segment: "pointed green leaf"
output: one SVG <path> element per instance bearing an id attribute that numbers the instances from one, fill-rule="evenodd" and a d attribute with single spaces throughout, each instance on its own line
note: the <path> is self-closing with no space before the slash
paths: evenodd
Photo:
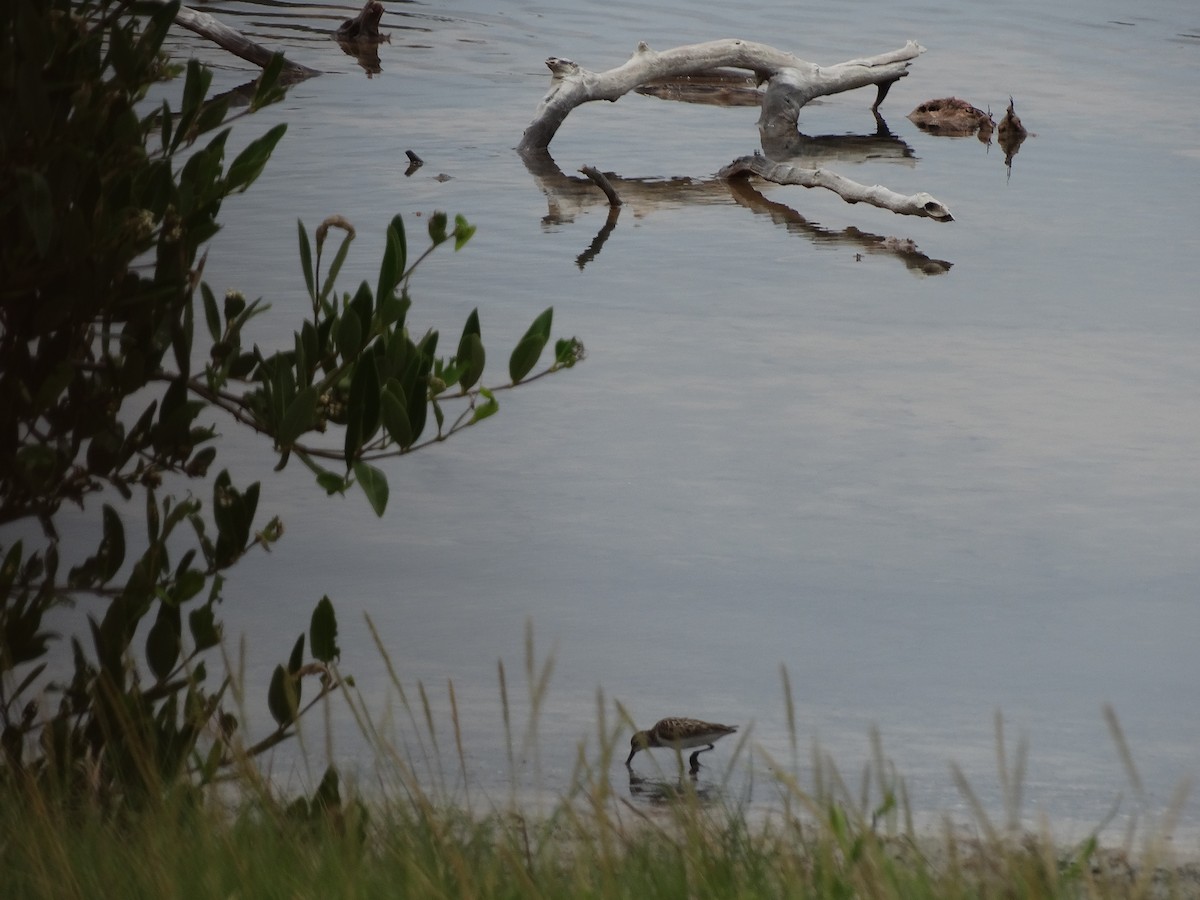
<path id="1" fill-rule="evenodd" d="M 302 267 L 302 271 L 310 299 L 316 300 L 314 273 L 313 268 L 311 248 L 309 237 L 302 221 L 297 219 L 299 238 L 299 250 Z"/>
<path id="2" fill-rule="evenodd" d="M 301 633 L 293 647 L 289 660 L 288 667 L 288 671 L 289 675 L 295 675 L 303 665 L 304 650 L 305 642 L 305 635 Z"/>
<path id="3" fill-rule="evenodd" d="M 376 296 L 382 304 L 385 298 L 390 298 L 404 273 L 406 262 L 406 238 L 402 218 L 398 215 L 392 219 L 387 231 L 385 252 L 381 265 Z"/>
<path id="4" fill-rule="evenodd" d="M 398 383 L 393 379 L 381 396 L 381 415 L 384 426 L 392 440 L 403 449 L 407 449 L 413 442 L 412 428 L 408 418 L 403 392 Z M 395 384 L 395 390 L 391 390 L 391 384 Z"/>
<path id="5" fill-rule="evenodd" d="M 480 393 L 485 399 L 483 403 L 480 403 L 475 406 L 470 424 L 480 421 L 493 415 L 498 411 L 499 407 L 498 403 L 493 393 L 485 388 L 481 388 Z"/>
<path id="6" fill-rule="evenodd" d="M 461 373 L 459 379 L 461 390 L 466 392 L 477 383 L 483 372 L 486 356 L 481 337 L 481 331 L 478 314 L 478 307 L 469 316 L 465 324 L 456 355 L 456 360 L 459 364 Z"/>
<path id="7" fill-rule="evenodd" d="M 220 340 L 222 333 L 220 317 L 215 298 L 211 289 L 206 282 L 202 282 L 201 291 L 205 312 L 206 321 L 212 339 L 215 343 Z"/>
<path id="8" fill-rule="evenodd" d="M 106 503 L 103 508 L 103 537 L 99 552 L 101 583 L 107 582 L 114 577 L 124 561 L 126 549 L 123 527 L 118 513 Z"/>
<path id="9" fill-rule="evenodd" d="M 553 317 L 553 307 L 549 307 L 536 317 L 525 334 L 530 335 L 536 335 L 541 337 L 545 341 L 549 341 Z"/>
<path id="10" fill-rule="evenodd" d="M 255 181 L 265 166 L 274 148 L 285 132 L 287 127 L 286 123 L 279 123 L 262 136 L 251 142 L 235 159 L 229 168 L 225 181 L 225 190 L 230 193 L 244 191 Z"/>
<path id="11" fill-rule="evenodd" d="M 337 325 L 337 346 L 343 362 L 349 363 L 356 357 L 362 347 L 363 327 L 358 315 L 352 307 L 344 309 Z"/>
<path id="12" fill-rule="evenodd" d="M 483 373 L 486 362 L 486 352 L 479 334 L 465 335 L 460 347 L 458 360 L 465 366 L 459 378 L 460 387 L 463 392 L 470 390 L 479 380 Z"/>
<path id="13" fill-rule="evenodd" d="M 546 339 L 540 335 L 534 334 L 528 334 L 521 339 L 511 354 L 509 364 L 509 374 L 514 384 L 521 381 L 535 366 L 546 343 Z"/>
<path id="14" fill-rule="evenodd" d="M 337 277 L 348 253 L 349 246 L 355 236 L 353 232 L 347 232 L 343 237 L 342 241 L 325 277 L 324 283 L 321 288 L 319 299 L 323 301 L 328 296 L 334 285 Z"/>
<path id="15" fill-rule="evenodd" d="M 276 436 L 276 441 L 281 448 L 287 448 L 301 436 L 312 428 L 316 419 L 316 407 L 319 396 L 318 388 L 310 386 L 296 394 L 286 410 Z"/>
<path id="16" fill-rule="evenodd" d="M 282 665 L 277 665 L 272 675 L 268 693 L 268 708 L 276 722 L 281 727 L 290 724 L 295 718 L 299 703 L 292 680 Z"/>
<path id="17" fill-rule="evenodd" d="M 430 239 L 435 246 L 440 244 L 447 240 L 447 226 L 448 218 L 446 213 L 442 211 L 436 211 L 429 219 L 427 228 Z"/>
<path id="18" fill-rule="evenodd" d="M 181 644 L 181 619 L 179 607 L 169 603 L 160 602 L 157 617 L 147 636 L 146 651 L 146 658 L 152 672 L 159 681 L 165 680 L 171 673 L 179 656 Z"/>
<path id="19" fill-rule="evenodd" d="M 316 480 L 319 486 L 325 490 L 328 495 L 344 493 L 347 487 L 346 479 L 345 478 L 327 470 L 324 470 L 317 473 Z"/>
<path id="20" fill-rule="evenodd" d="M 189 612 L 189 628 L 196 651 L 201 651 L 215 646 L 220 643 L 220 630 L 216 622 L 214 612 L 210 603 Z"/>
<path id="21" fill-rule="evenodd" d="M 362 462 L 355 462 L 354 468 L 355 475 L 376 515 L 382 517 L 387 505 L 389 494 L 389 486 L 385 475 L 381 470 Z"/>
<path id="22" fill-rule="evenodd" d="M 378 370 L 375 354 L 368 351 L 359 361 L 352 376 L 349 399 L 349 407 L 360 415 L 358 445 L 355 450 L 369 442 L 378 430 L 380 422 L 380 387 Z"/>
<path id="23" fill-rule="evenodd" d="M 328 596 L 323 596 L 314 609 L 310 625 L 310 646 L 314 658 L 325 663 L 330 663 L 340 656 L 340 649 L 337 644 L 337 635 L 338 631 L 335 611 L 332 603 Z"/>

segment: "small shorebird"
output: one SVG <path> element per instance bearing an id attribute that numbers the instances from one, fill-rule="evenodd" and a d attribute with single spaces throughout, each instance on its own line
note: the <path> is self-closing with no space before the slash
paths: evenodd
<path id="1" fill-rule="evenodd" d="M 681 717 L 669 717 L 659 721 L 649 730 L 636 732 L 631 739 L 631 750 L 625 765 L 630 768 L 633 757 L 641 750 L 658 747 L 669 747 L 680 751 L 694 747 L 704 747 L 690 755 L 689 764 L 693 774 L 699 768 L 698 757 L 700 753 L 714 749 L 714 742 L 722 737 L 737 732 L 737 727 Z"/>

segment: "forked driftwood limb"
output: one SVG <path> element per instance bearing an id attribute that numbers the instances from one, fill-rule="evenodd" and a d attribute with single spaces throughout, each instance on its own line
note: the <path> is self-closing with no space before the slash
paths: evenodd
<path id="1" fill-rule="evenodd" d="M 892 83 L 906 75 L 910 63 L 925 50 L 912 40 L 903 47 L 887 53 L 822 67 L 765 44 L 735 39 L 724 39 L 655 51 L 642 41 L 629 61 L 620 66 L 596 74 L 569 60 L 552 57 L 545 62 L 552 74 L 552 86 L 537 108 L 534 120 L 525 131 L 518 148 L 524 155 L 546 150 L 565 118 L 576 106 L 595 100 L 615 101 L 625 94 L 656 79 L 686 76 L 721 68 L 748 69 L 761 82 L 766 82 L 760 126 L 783 127 L 796 125 L 800 108 L 816 97 L 876 84 L 878 91 L 873 110 L 881 103 Z"/>
<path id="2" fill-rule="evenodd" d="M 900 214 L 925 217 L 941 222 L 953 222 L 953 217 L 946 206 L 927 193 L 921 192 L 911 195 L 903 195 L 879 185 L 867 186 L 821 168 L 810 169 L 773 161 L 765 157 L 756 155 L 738 158 L 721 170 L 719 174 L 728 179 L 751 173 L 777 184 L 824 188 L 832 191 L 851 204 L 862 202 Z"/>

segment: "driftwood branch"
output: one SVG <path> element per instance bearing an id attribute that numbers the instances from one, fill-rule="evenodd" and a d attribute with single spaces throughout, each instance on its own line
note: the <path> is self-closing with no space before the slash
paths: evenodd
<path id="1" fill-rule="evenodd" d="M 197 11 L 181 5 L 174 21 L 179 25 L 215 43 L 231 53 L 261 68 L 265 68 L 276 54 L 246 37 L 236 30 L 225 25 L 210 14 Z M 321 74 L 319 71 L 284 58 L 282 80 L 293 82 Z M 166 0 L 150 0 L 161 5 L 166 5 Z"/>
<path id="2" fill-rule="evenodd" d="M 906 196 L 878 185 L 866 186 L 824 169 L 811 169 L 775 162 L 763 156 L 747 156 L 735 160 L 719 172 L 722 177 L 728 179 L 752 173 L 776 184 L 824 188 L 836 193 L 849 203 L 864 202 L 899 214 L 926 217 L 941 222 L 951 222 L 953 218 L 948 208 L 929 194 L 922 192 Z"/>
<path id="3" fill-rule="evenodd" d="M 625 94 L 655 79 L 682 77 L 721 68 L 745 69 L 753 72 L 760 83 L 766 81 L 761 124 L 796 125 L 800 108 L 813 98 L 875 84 L 879 90 L 873 108 L 877 108 L 892 83 L 906 75 L 910 63 L 925 50 L 913 41 L 892 52 L 823 67 L 767 45 L 736 39 L 724 39 L 657 51 L 640 42 L 632 58 L 621 66 L 599 73 L 591 72 L 570 60 L 552 57 L 545 62 L 552 75 L 551 87 L 539 106 L 518 147 L 523 154 L 545 151 L 568 114 L 577 106 L 595 100 L 615 101 Z"/>

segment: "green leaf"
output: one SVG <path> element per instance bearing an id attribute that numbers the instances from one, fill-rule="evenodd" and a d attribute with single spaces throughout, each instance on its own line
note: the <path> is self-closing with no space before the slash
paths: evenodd
<path id="1" fill-rule="evenodd" d="M 369 442 L 378 429 L 380 422 L 380 389 L 378 371 L 374 353 L 368 353 L 359 360 L 352 377 L 348 405 L 349 416 L 345 446 L 345 454 L 348 460 L 356 458 L 362 446 Z"/>
<path id="2" fill-rule="evenodd" d="M 299 250 L 303 274 L 306 286 L 310 299 L 316 300 L 315 284 L 310 241 L 302 220 L 297 219 L 299 243 Z"/>
<path id="3" fill-rule="evenodd" d="M 181 644 L 181 619 L 179 607 L 165 602 L 160 602 L 157 617 L 147 636 L 146 649 L 146 658 L 151 670 L 158 681 L 163 681 L 170 675 L 179 656 Z"/>
<path id="4" fill-rule="evenodd" d="M 555 351 L 556 365 L 566 368 L 572 367 L 578 362 L 585 358 L 585 347 L 577 338 L 573 337 L 568 339 L 561 339 L 556 342 Z"/>
<path id="5" fill-rule="evenodd" d="M 511 379 L 514 384 L 521 381 L 535 366 L 546 344 L 546 339 L 540 335 L 532 334 L 527 334 L 518 343 L 510 357 L 509 366 L 509 372 Z"/>
<path id="6" fill-rule="evenodd" d="M 385 428 L 393 441 L 403 449 L 407 449 L 413 442 L 412 428 L 407 413 L 403 390 L 395 379 L 391 379 L 388 386 L 381 395 L 381 417 Z"/>
<path id="7" fill-rule="evenodd" d="M 298 637 L 289 658 L 288 669 L 289 675 L 294 675 L 299 671 L 303 664 L 305 640 L 305 636 L 302 632 Z"/>
<path id="8" fill-rule="evenodd" d="M 312 428 L 316 420 L 316 407 L 320 391 L 314 386 L 309 386 L 299 392 L 288 406 L 279 425 L 276 441 L 281 448 L 287 448 L 301 436 Z"/>
<path id="9" fill-rule="evenodd" d="M 476 226 L 468 224 L 466 219 L 461 215 L 456 215 L 455 242 L 455 251 L 461 250 L 476 232 Z"/>
<path id="10" fill-rule="evenodd" d="M 177 575 L 175 585 L 171 593 L 172 598 L 177 605 L 184 603 L 196 596 L 203 589 L 206 579 L 204 573 L 198 569 L 186 569 Z"/>
<path id="11" fill-rule="evenodd" d="M 321 288 L 319 299 L 323 301 L 330 293 L 348 253 L 350 244 L 355 236 L 353 232 L 346 232 L 343 237 L 342 241 L 325 277 L 324 283 Z"/>
<path id="12" fill-rule="evenodd" d="M 358 481 L 377 516 L 382 517 L 387 505 L 389 494 L 389 486 L 385 475 L 381 470 L 360 461 L 354 464 L 354 471 Z"/>
<path id="13" fill-rule="evenodd" d="M 446 213 L 441 211 L 436 211 L 430 218 L 428 222 L 428 233 L 431 240 L 435 246 L 440 244 L 447 240 L 447 226 L 448 218 Z"/>
<path id="14" fill-rule="evenodd" d="M 316 474 L 316 480 L 319 486 L 324 489 L 329 496 L 344 493 L 347 487 L 346 479 L 342 476 L 326 470 L 322 470 Z"/>
<path id="15" fill-rule="evenodd" d="M 272 57 L 260 74 L 251 106 L 256 110 L 275 101 L 283 95 L 283 91 L 278 85 L 280 75 L 282 71 L 285 59 L 282 52 L 276 52 Z"/>
<path id="16" fill-rule="evenodd" d="M 406 237 L 402 218 L 396 214 L 387 228 L 385 252 L 381 265 L 376 296 L 382 304 L 385 298 L 390 298 L 404 273 L 406 262 Z"/>
<path id="17" fill-rule="evenodd" d="M 282 727 L 287 725 L 294 721 L 299 705 L 299 701 L 292 680 L 282 665 L 277 665 L 272 675 L 268 692 L 268 708 L 277 724 Z"/>
<path id="18" fill-rule="evenodd" d="M 493 393 L 486 388 L 480 388 L 480 394 L 485 398 L 485 402 L 476 405 L 472 415 L 471 424 L 480 421 L 493 415 L 498 411 L 499 405 Z"/>
<path id="19" fill-rule="evenodd" d="M 123 527 L 118 513 L 106 503 L 103 508 L 103 537 L 99 551 L 101 583 L 107 582 L 114 577 L 124 561 L 126 551 Z"/>
<path id="20" fill-rule="evenodd" d="M 337 621 L 333 605 L 328 596 L 323 596 L 314 609 L 310 625 L 310 646 L 314 658 L 328 664 L 340 656 L 340 649 L 337 644 Z"/>
<path id="21" fill-rule="evenodd" d="M 481 331 L 478 314 L 478 307 L 469 315 L 465 324 L 456 355 L 456 359 L 462 368 L 459 381 L 462 392 L 466 392 L 477 383 L 484 369 L 486 356 L 481 337 Z"/>
<path id="22" fill-rule="evenodd" d="M 458 360 L 466 367 L 462 371 L 459 381 L 461 389 L 464 393 L 472 388 L 480 379 L 484 370 L 486 362 L 486 352 L 480 336 L 477 334 L 465 335 L 460 345 Z"/>
<path id="23" fill-rule="evenodd" d="M 549 307 L 536 317 L 525 334 L 530 335 L 538 335 L 545 341 L 549 341 L 553 317 L 553 307 Z"/>
<path id="24" fill-rule="evenodd" d="M 553 307 L 549 307 L 536 317 L 514 350 L 510 358 L 509 370 L 513 383 L 519 382 L 532 370 L 549 339 L 553 316 Z"/>
<path id="25" fill-rule="evenodd" d="M 222 331 L 220 317 L 214 294 L 206 282 L 201 282 L 201 294 L 205 311 L 206 322 L 212 339 L 215 343 L 221 339 Z"/>
<path id="26" fill-rule="evenodd" d="M 374 317 L 373 299 L 364 282 L 349 305 L 350 309 L 356 313 L 364 334 L 363 342 L 369 341 Z"/>
<path id="27" fill-rule="evenodd" d="M 193 139 L 192 127 L 200 111 L 202 103 L 210 85 L 212 76 L 212 71 L 200 65 L 196 59 L 191 59 L 188 63 L 179 117 L 170 151 L 174 153 L 184 141 Z"/>
<path id="28" fill-rule="evenodd" d="M 359 352 L 362 346 L 363 329 L 358 316 L 353 308 L 349 307 L 344 309 L 337 323 L 336 343 L 343 362 L 352 362 Z"/>
<path id="29" fill-rule="evenodd" d="M 251 142 L 235 159 L 229 169 L 225 179 L 225 190 L 229 193 L 244 191 L 255 181 L 265 166 L 274 148 L 287 129 L 286 123 L 279 123 L 262 136 Z"/>

